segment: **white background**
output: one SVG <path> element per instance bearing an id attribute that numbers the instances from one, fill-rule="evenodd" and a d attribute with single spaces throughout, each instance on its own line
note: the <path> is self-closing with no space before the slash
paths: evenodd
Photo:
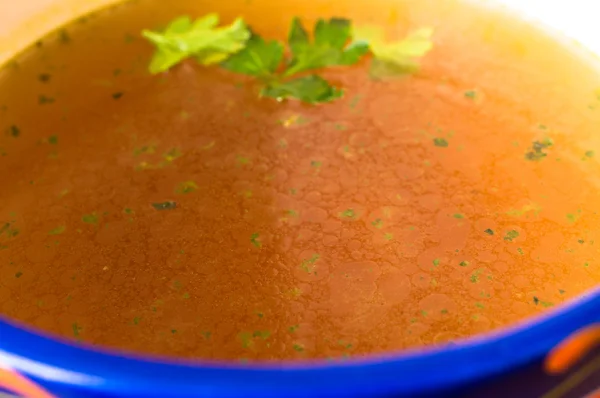
<path id="1" fill-rule="evenodd" d="M 553 27 L 561 31 L 593 50 L 596 54 L 600 54 L 600 0 L 498 0 L 512 8 L 521 10 L 526 14 L 540 20 L 544 23 Z"/>

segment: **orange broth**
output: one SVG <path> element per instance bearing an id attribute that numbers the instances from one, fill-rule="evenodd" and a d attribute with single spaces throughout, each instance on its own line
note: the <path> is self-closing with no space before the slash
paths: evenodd
<path id="1" fill-rule="evenodd" d="M 140 0 L 99 11 L 47 36 L 3 67 L 0 79 L 0 314 L 78 342 L 152 354 L 219 359 L 265 360 L 348 357 L 439 344 L 497 329 L 549 310 L 600 284 L 600 134 L 600 77 L 589 63 L 539 30 L 504 13 L 458 1 L 315 0 L 191 1 Z M 311 105 L 258 97 L 250 81 L 217 67 L 203 67 L 191 60 L 155 77 L 146 70 L 154 48 L 139 36 L 141 29 L 161 27 L 178 15 L 200 16 L 217 11 L 226 23 L 241 15 L 262 36 L 284 39 L 291 20 L 297 14 L 309 26 L 319 17 L 344 16 L 356 24 L 379 24 L 393 39 L 422 26 L 435 27 L 434 46 L 414 75 L 380 81 L 370 77 L 368 59 L 355 66 L 324 70 L 321 74 L 345 89 L 345 98 L 329 104 Z M 153 204 L 169 202 L 172 209 L 158 210 Z"/>

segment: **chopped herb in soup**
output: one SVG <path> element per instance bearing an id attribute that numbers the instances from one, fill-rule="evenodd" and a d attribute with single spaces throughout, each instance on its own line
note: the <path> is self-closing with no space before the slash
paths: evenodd
<path id="1" fill-rule="evenodd" d="M 452 0 L 370 0 L 313 2 L 297 0 L 160 1 L 140 0 L 106 9 L 58 30 L 24 52 L 0 71 L 0 313 L 73 341 L 137 352 L 184 357 L 241 361 L 355 357 L 449 342 L 506 326 L 554 308 L 600 284 L 597 243 L 600 239 L 599 134 L 600 108 L 596 107 L 600 78 L 597 72 L 549 37 L 503 14 Z"/>

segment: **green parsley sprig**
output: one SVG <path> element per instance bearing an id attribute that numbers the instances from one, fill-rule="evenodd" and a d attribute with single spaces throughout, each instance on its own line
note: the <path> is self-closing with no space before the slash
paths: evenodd
<path id="1" fill-rule="evenodd" d="M 151 73 L 162 73 L 187 58 L 194 57 L 203 65 L 219 64 L 229 71 L 254 77 L 261 83 L 260 95 L 279 100 L 294 99 L 313 104 L 330 102 L 343 96 L 343 91 L 315 73 L 323 68 L 354 65 L 370 52 L 373 56 L 371 76 L 378 78 L 414 71 L 417 66 L 416 59 L 426 54 L 433 47 L 430 38 L 434 30 L 426 28 L 412 32 L 402 41 L 385 43 L 383 31 L 377 27 L 353 28 L 349 20 L 340 18 L 320 19 L 315 23 L 311 38 L 299 18 L 294 18 L 288 35 L 287 44 L 276 40 L 265 40 L 259 35 L 250 31 L 240 17 L 228 26 L 218 27 L 219 19 L 218 14 L 210 14 L 194 21 L 187 17 L 180 17 L 171 22 L 163 32 L 143 31 L 142 35 L 158 47 L 149 67 Z"/>
<path id="2" fill-rule="evenodd" d="M 284 59 L 284 43 L 277 41 L 266 41 L 255 33 L 243 50 L 232 56 L 223 63 L 223 67 L 231 71 L 258 77 L 262 83 L 261 96 L 271 97 L 280 101 L 287 98 L 294 98 L 309 103 L 329 102 L 342 96 L 344 92 L 316 74 L 298 75 L 326 67 L 352 65 L 358 62 L 369 50 L 368 45 L 364 43 L 346 45 L 351 37 L 351 25 L 349 20 L 333 18 L 328 21 L 321 19 L 316 22 L 313 34 L 314 39 L 310 41 L 308 33 L 298 18 L 294 18 L 288 37 L 288 45 L 292 56 L 288 59 Z"/>

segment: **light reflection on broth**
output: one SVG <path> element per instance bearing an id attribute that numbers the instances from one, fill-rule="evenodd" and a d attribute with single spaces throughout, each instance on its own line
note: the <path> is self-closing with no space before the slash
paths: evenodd
<path id="1" fill-rule="evenodd" d="M 222 359 L 269 359 L 340 358 L 444 343 L 515 323 L 571 299 L 600 283 L 598 194 L 600 99 L 593 91 L 600 86 L 597 74 L 543 35 L 502 15 L 451 1 L 240 1 L 216 2 L 143 0 L 102 11 L 40 41 L 1 71 L 0 77 L 0 171 L 0 311 L 7 316 L 77 341 L 155 354 Z M 323 75 L 345 88 L 345 99 L 318 106 L 256 98 L 243 77 L 188 62 L 156 77 L 146 71 L 152 48 L 138 34 L 144 28 L 162 26 L 177 15 L 200 16 L 216 10 L 226 22 L 241 14 L 260 34 L 283 38 L 294 15 L 311 24 L 317 17 L 344 16 L 356 23 L 384 24 L 392 37 L 421 26 L 435 26 L 434 47 L 415 76 L 384 81 L 371 80 L 367 64 L 324 71 Z"/>

